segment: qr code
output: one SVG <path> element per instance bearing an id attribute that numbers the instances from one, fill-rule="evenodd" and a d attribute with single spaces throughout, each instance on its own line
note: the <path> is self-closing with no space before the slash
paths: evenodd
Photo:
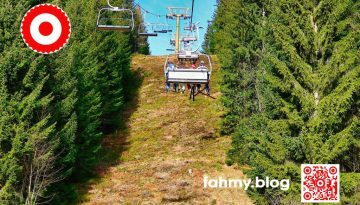
<path id="1" fill-rule="evenodd" d="M 338 164 L 302 164 L 301 167 L 301 203 L 318 203 L 325 202 L 329 203 L 333 202 L 336 203 L 340 202 L 340 172 Z"/>

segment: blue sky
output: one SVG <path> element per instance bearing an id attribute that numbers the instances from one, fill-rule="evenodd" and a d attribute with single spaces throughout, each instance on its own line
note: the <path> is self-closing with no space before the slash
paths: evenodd
<path id="1" fill-rule="evenodd" d="M 216 8 L 216 0 L 195 0 L 193 22 L 200 22 L 200 26 L 205 28 L 200 30 L 200 43 L 202 44 L 208 23 L 207 21 L 211 19 Z M 180 7 L 187 7 L 191 8 L 192 0 L 135 0 L 135 2 L 140 4 L 142 7 L 150 12 L 155 13 L 161 15 L 167 15 L 167 6 Z M 152 55 L 164 55 L 172 52 L 166 51 L 167 48 L 171 48 L 169 42 L 172 34 L 159 34 L 158 37 L 149 37 L 150 49 Z M 150 23 L 155 23 L 159 21 L 157 17 L 146 13 L 145 18 L 145 22 Z M 175 33 L 175 20 L 168 20 L 169 24 L 173 25 L 174 30 L 173 33 Z M 160 21 L 162 23 L 166 23 L 166 18 L 161 16 Z M 182 27 L 189 21 L 182 21 Z M 182 28 L 181 32 L 185 32 Z"/>

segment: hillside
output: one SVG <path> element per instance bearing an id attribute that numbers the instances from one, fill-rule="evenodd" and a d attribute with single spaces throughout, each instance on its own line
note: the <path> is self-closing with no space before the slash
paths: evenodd
<path id="1" fill-rule="evenodd" d="M 219 136 L 220 124 L 220 118 L 223 113 L 219 100 L 220 95 L 219 88 L 219 63 L 216 57 L 213 57 L 214 65 L 214 72 L 212 78 L 212 95 L 216 100 L 202 95 L 197 97 L 195 102 L 188 100 L 188 94 L 170 93 L 165 93 L 163 73 L 163 64 L 166 57 L 140 56 L 133 56 L 132 65 L 133 72 L 137 73 L 140 81 L 138 95 L 126 109 L 123 115 L 126 124 L 117 132 L 106 137 L 103 142 L 102 163 L 96 168 L 99 178 L 91 180 L 88 184 L 81 186 L 82 197 L 79 202 L 83 204 L 214 204 L 253 204 L 242 189 L 233 189 L 211 190 L 203 188 L 203 175 L 206 174 L 213 178 L 223 176 L 234 178 L 243 178 L 242 172 L 232 167 L 228 167 L 224 164 L 226 152 L 230 147 L 231 138 Z M 138 83 L 135 79 L 130 83 Z"/>

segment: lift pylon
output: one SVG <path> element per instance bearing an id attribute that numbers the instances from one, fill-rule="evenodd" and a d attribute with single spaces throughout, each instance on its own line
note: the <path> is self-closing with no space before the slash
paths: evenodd
<path id="1" fill-rule="evenodd" d="M 180 49 L 180 22 L 181 20 L 185 20 L 191 18 L 191 15 L 189 15 L 190 8 L 178 7 L 168 7 L 168 11 L 167 18 L 170 19 L 175 19 L 176 21 L 176 27 L 175 46 L 175 52 L 178 53 L 179 53 Z"/>

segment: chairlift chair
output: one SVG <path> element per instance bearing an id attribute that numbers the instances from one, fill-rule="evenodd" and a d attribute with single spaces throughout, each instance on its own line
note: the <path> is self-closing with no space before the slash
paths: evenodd
<path id="1" fill-rule="evenodd" d="M 108 6 L 99 10 L 97 21 L 97 29 L 102 30 L 111 30 L 124 31 L 124 32 L 128 31 L 132 31 L 135 26 L 134 12 L 130 9 L 121 8 L 119 7 L 115 7 L 110 4 L 110 0 L 107 1 L 108 5 Z"/>
<path id="2" fill-rule="evenodd" d="M 185 35 L 182 39 L 182 41 L 187 42 L 193 42 L 198 40 L 199 34 L 199 30 L 198 23 L 194 24 L 190 25 L 192 26 L 186 27 L 185 26 L 185 30 L 188 30 L 187 35 Z"/>
<path id="3" fill-rule="evenodd" d="M 166 19 L 166 25 L 165 23 L 161 23 L 160 21 L 160 17 L 162 16 L 158 15 L 157 18 L 157 22 L 154 27 L 154 32 L 157 33 L 168 33 L 168 29 L 169 31 L 168 27 L 167 18 Z"/>
<path id="4" fill-rule="evenodd" d="M 166 17 L 166 21 L 165 28 L 167 31 L 167 33 L 172 33 L 173 31 L 173 27 L 170 25 L 168 21 L 168 17 Z"/>
<path id="5" fill-rule="evenodd" d="M 183 44 L 183 48 L 180 53 L 179 51 L 178 57 L 180 60 L 187 61 L 193 61 L 198 59 L 199 57 L 199 55 L 197 51 L 200 49 L 201 45 L 199 41 L 198 42 L 199 36 L 199 28 L 198 24 L 200 23 L 196 23 L 192 25 L 192 29 L 186 35 L 181 38 L 181 40 Z"/>
<path id="6" fill-rule="evenodd" d="M 139 25 L 139 29 L 138 34 L 139 36 L 156 37 L 158 36 L 158 32 L 157 34 L 154 30 L 154 26 L 156 25 L 149 23 L 142 23 Z"/>
<path id="7" fill-rule="evenodd" d="M 160 23 L 156 25 L 154 31 L 156 33 L 168 33 L 167 25 L 166 24 L 162 24 Z"/>
<path id="8" fill-rule="evenodd" d="M 167 84 L 171 83 L 175 83 L 177 84 L 182 83 L 191 84 L 191 88 L 190 97 L 194 101 L 197 94 L 195 92 L 195 87 L 199 84 L 204 84 L 207 90 L 207 95 L 210 95 L 210 85 L 209 87 L 212 71 L 212 64 L 210 56 L 202 54 L 199 54 L 200 57 L 201 55 L 201 59 L 206 59 L 209 63 L 205 65 L 201 65 L 195 69 L 189 68 L 177 68 L 173 69 L 169 68 L 169 62 L 172 57 L 177 54 L 172 54 L 174 55 L 168 55 L 166 61 L 165 60 L 164 70 L 165 80 Z M 201 89 L 197 92 L 202 93 Z"/>

